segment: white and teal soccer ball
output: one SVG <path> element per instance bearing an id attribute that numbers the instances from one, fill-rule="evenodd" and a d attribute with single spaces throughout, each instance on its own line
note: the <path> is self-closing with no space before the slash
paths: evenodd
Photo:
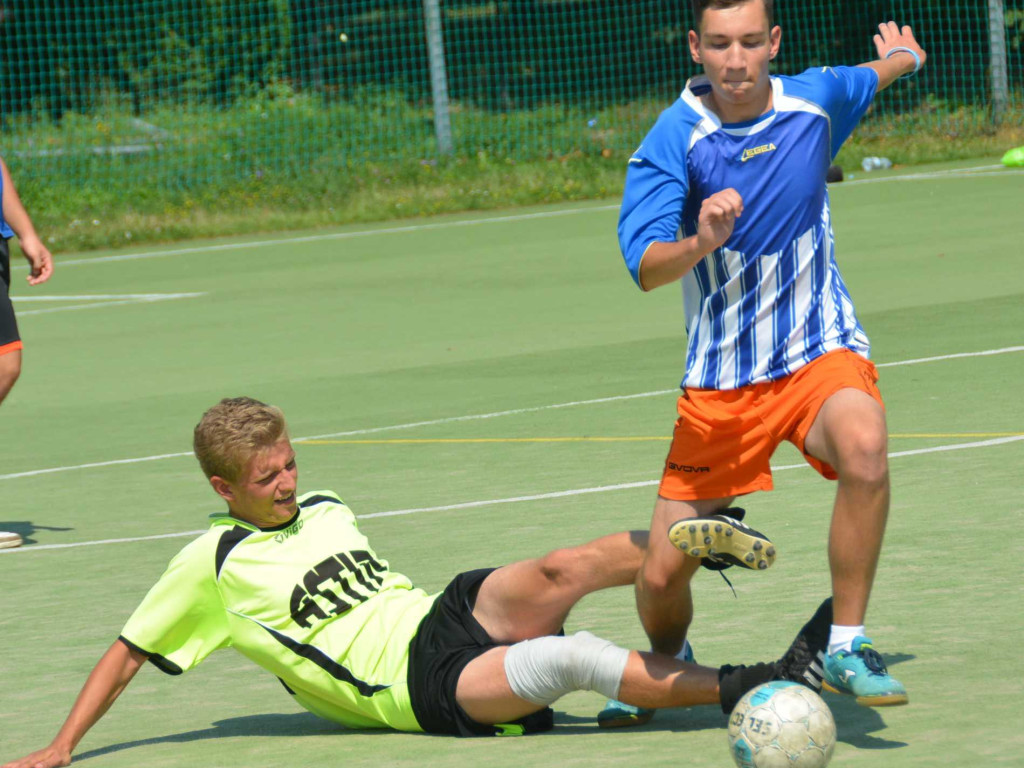
<path id="1" fill-rule="evenodd" d="M 734 760 L 739 768 L 822 768 L 828 764 L 832 756 L 836 740 L 836 726 L 831 712 L 822 698 L 808 687 L 789 681 L 774 681 L 754 688 L 741 698 L 730 716 L 728 728 L 729 743 Z"/>

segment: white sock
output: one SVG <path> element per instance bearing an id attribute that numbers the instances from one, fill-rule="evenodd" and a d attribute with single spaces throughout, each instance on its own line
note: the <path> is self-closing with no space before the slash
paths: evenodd
<path id="1" fill-rule="evenodd" d="M 852 651 L 852 641 L 857 637 L 865 635 L 865 629 L 864 625 L 848 626 L 832 624 L 831 627 L 828 649 L 830 655 L 834 654 L 839 651 Z"/>

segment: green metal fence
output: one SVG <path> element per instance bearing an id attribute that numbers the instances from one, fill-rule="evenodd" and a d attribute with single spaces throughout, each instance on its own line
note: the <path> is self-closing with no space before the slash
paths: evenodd
<path id="1" fill-rule="evenodd" d="M 21 179 L 107 186 L 129 179 L 147 179 L 153 188 L 189 189 L 240 179 L 346 173 L 392 161 L 430 162 L 449 151 L 457 157 L 533 158 L 630 150 L 695 69 L 685 47 L 690 14 L 686 0 L 520 0 L 489 2 L 442 0 L 47 0 L 0 2 L 0 149 Z M 1024 112 L 1024 0 L 776 0 L 777 16 L 785 35 L 776 71 L 789 74 L 813 65 L 857 63 L 873 56 L 871 36 L 878 21 L 892 18 L 912 25 L 931 57 L 920 77 L 898 85 L 882 97 L 860 130 L 879 133 L 933 131 L 941 135 L 994 131 L 1000 122 L 1021 123 Z"/>

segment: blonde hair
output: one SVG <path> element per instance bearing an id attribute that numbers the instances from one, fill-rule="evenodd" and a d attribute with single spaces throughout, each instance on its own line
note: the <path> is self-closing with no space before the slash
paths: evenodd
<path id="1" fill-rule="evenodd" d="M 207 478 L 218 476 L 230 482 L 238 480 L 248 463 L 260 451 L 270 447 L 283 436 L 287 438 L 286 425 L 283 413 L 280 409 L 249 397 L 224 398 L 216 405 L 207 410 L 194 430 L 193 449 L 201 467 Z"/>

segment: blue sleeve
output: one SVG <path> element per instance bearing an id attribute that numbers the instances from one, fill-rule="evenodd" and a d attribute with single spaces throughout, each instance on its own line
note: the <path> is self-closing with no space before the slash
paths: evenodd
<path id="1" fill-rule="evenodd" d="M 4 192 L 3 187 L 2 180 L 0 180 L 0 237 L 6 239 L 10 239 L 14 237 L 14 233 L 4 218 L 2 213 L 3 193 Z"/>
<path id="2" fill-rule="evenodd" d="M 629 161 L 618 226 L 618 235 L 621 251 L 630 274 L 639 287 L 643 287 L 640 281 L 640 266 L 644 254 L 652 242 L 675 242 L 677 236 L 688 189 L 686 165 L 686 138 L 668 127 L 666 117 L 670 109 L 662 117 Z"/>
<path id="3" fill-rule="evenodd" d="M 878 83 L 877 73 L 869 67 L 851 67 L 841 66 L 810 69 L 790 80 L 794 88 L 787 87 L 787 91 L 816 103 L 828 112 L 831 126 L 831 154 L 833 159 L 866 112 L 876 94 Z"/>

